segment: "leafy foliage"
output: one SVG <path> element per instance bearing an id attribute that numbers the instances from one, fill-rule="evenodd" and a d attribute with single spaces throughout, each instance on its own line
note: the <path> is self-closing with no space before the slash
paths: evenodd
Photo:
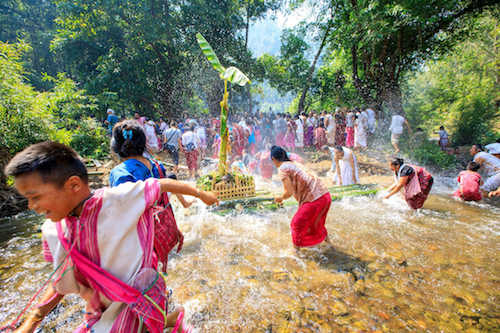
<path id="1" fill-rule="evenodd" d="M 411 150 L 411 154 L 412 158 L 416 160 L 420 165 L 435 167 L 441 170 L 446 170 L 451 168 L 456 165 L 456 157 L 445 152 L 440 150 L 440 146 L 433 142 L 425 140 L 421 145 Z"/>
<path id="2" fill-rule="evenodd" d="M 94 108 L 93 100 L 85 96 L 83 91 L 77 90 L 75 84 L 64 75 L 59 75 L 57 79 L 46 78 L 52 80 L 55 88 L 48 92 L 39 93 L 30 85 L 24 82 L 24 69 L 21 62 L 23 52 L 29 51 L 29 47 L 26 43 L 10 44 L 0 43 L 0 144 L 8 149 L 11 154 L 15 154 L 32 144 L 47 140 L 57 141 L 74 146 L 81 154 L 94 156 L 102 151 L 103 144 L 108 141 L 103 130 L 95 120 L 76 120 L 84 110 Z"/>
<path id="3" fill-rule="evenodd" d="M 429 129 L 436 129 L 443 124 L 451 133 L 451 137 L 455 145 L 464 145 L 476 142 L 487 142 L 497 135 L 500 123 L 499 114 L 500 104 L 496 101 L 500 96 L 500 73 L 497 67 L 500 56 L 497 45 L 498 31 L 498 20 L 487 14 L 479 23 L 479 34 L 456 46 L 449 55 L 440 60 L 429 63 L 425 70 L 417 74 L 410 79 L 405 89 L 406 108 L 411 122 L 421 124 Z"/>

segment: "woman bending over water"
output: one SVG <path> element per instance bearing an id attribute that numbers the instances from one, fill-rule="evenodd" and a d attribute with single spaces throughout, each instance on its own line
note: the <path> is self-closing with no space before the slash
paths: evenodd
<path id="1" fill-rule="evenodd" d="M 275 197 L 275 202 L 280 203 L 293 195 L 299 204 L 299 208 L 291 222 L 291 234 L 294 247 L 297 252 L 302 247 L 308 247 L 317 245 L 324 241 L 330 244 L 330 240 L 325 227 L 325 222 L 331 203 L 331 198 L 327 188 L 319 179 L 315 173 L 301 164 L 293 163 L 288 157 L 285 150 L 275 145 L 271 150 L 271 159 L 273 163 L 278 169 L 279 176 L 283 183 L 284 191 L 282 195 Z"/>
<path id="2" fill-rule="evenodd" d="M 405 199 L 411 209 L 418 209 L 422 207 L 429 193 L 433 183 L 433 176 L 425 169 L 418 166 L 404 164 L 404 160 L 400 158 L 394 157 L 389 162 L 389 167 L 395 174 L 395 178 L 396 182 L 388 189 L 389 193 L 385 198 L 388 199 L 403 188 Z"/>

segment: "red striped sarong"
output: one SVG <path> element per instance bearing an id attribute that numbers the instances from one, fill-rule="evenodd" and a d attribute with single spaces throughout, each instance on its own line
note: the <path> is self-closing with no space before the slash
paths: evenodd
<path id="1" fill-rule="evenodd" d="M 195 171 L 196 171 L 197 167 L 198 150 L 196 149 L 195 149 L 191 151 L 186 151 L 185 153 L 188 167 L 190 172 Z"/>

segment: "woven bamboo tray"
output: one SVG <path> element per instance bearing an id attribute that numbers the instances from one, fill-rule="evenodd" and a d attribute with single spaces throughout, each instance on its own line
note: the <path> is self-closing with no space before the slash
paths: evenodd
<path id="1" fill-rule="evenodd" d="M 241 180 L 239 178 L 235 179 L 235 183 L 231 182 L 220 182 L 216 184 L 214 178 L 212 181 L 212 188 L 211 192 L 217 195 L 218 199 L 222 201 L 230 200 L 255 196 L 255 184 L 253 179 L 249 179 Z"/>

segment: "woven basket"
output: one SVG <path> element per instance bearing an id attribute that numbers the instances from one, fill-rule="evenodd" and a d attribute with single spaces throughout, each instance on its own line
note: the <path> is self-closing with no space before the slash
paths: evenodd
<path id="1" fill-rule="evenodd" d="M 241 180 L 237 178 L 235 183 L 221 182 L 215 184 L 215 179 L 212 180 L 212 188 L 211 192 L 215 193 L 219 200 L 230 200 L 235 199 L 255 196 L 255 184 L 253 178 L 249 177 L 251 178 L 245 180 Z"/>

